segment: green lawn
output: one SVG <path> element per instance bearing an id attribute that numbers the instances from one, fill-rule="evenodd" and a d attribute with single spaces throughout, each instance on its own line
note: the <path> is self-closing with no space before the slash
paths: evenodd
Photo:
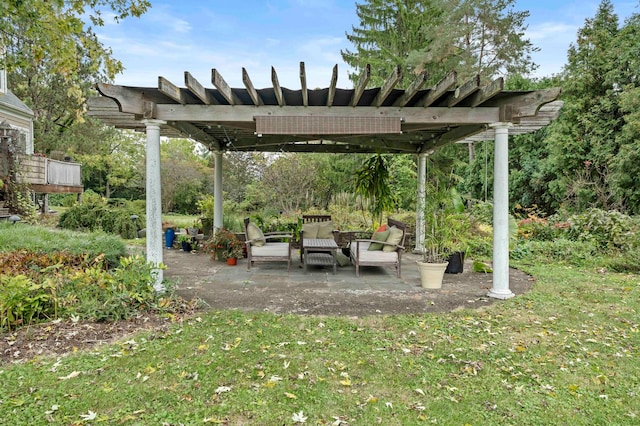
<path id="1" fill-rule="evenodd" d="M 199 216 L 190 215 L 174 214 L 162 214 L 162 221 L 171 223 L 178 227 L 183 228 L 193 226 L 195 222 L 199 220 Z"/>
<path id="2" fill-rule="evenodd" d="M 174 327 L 165 334 L 142 334 L 90 353 L 76 353 L 57 359 L 42 357 L 24 365 L 0 365 L 0 420 L 10 425 L 59 424 L 177 425 L 220 424 L 292 425 L 303 422 L 316 425 L 392 425 L 425 424 L 454 425 L 598 425 L 640 424 L 640 332 L 640 289 L 637 275 L 615 274 L 550 264 L 527 268 L 538 279 L 531 293 L 480 309 L 441 314 L 384 316 L 360 318 L 310 317 L 229 311 L 204 313 Z"/>

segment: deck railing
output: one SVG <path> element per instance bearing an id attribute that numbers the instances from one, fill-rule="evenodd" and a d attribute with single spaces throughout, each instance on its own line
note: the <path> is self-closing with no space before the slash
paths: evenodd
<path id="1" fill-rule="evenodd" d="M 82 187 L 81 174 L 81 164 L 77 163 L 55 160 L 39 156 L 29 155 L 31 156 L 21 156 L 18 161 L 18 181 L 34 185 L 47 185 Z"/>

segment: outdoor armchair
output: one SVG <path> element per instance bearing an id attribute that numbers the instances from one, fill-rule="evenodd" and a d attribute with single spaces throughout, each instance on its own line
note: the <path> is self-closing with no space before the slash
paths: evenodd
<path id="1" fill-rule="evenodd" d="M 355 265 L 356 277 L 359 277 L 360 269 L 361 266 L 392 266 L 395 268 L 397 277 L 401 278 L 401 257 L 404 250 L 404 243 L 407 224 L 389 218 L 384 230 L 378 230 L 373 234 L 371 239 L 357 239 L 350 243 L 350 254 L 352 263 Z"/>
<path id="2" fill-rule="evenodd" d="M 288 271 L 290 271 L 292 246 L 293 235 L 280 232 L 271 232 L 263 233 L 259 227 L 247 217 L 244 221 L 247 255 L 247 269 L 250 270 L 254 262 L 263 262 L 286 261 L 288 265 Z M 283 242 L 282 240 L 288 240 Z"/>

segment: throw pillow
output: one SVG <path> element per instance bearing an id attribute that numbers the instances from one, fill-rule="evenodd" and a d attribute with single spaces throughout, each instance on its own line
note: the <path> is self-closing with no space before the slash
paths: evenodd
<path id="1" fill-rule="evenodd" d="M 253 244 L 258 247 L 264 246 L 266 244 L 266 240 L 263 233 L 259 227 L 250 221 L 247 226 L 247 238 L 250 240 L 255 240 Z"/>
<path id="2" fill-rule="evenodd" d="M 351 261 L 349 257 L 345 255 L 340 251 L 336 251 L 334 254 L 336 261 L 339 266 L 347 266 L 351 265 Z"/>
<path id="3" fill-rule="evenodd" d="M 403 234 L 402 230 L 394 226 L 389 229 L 389 235 L 386 241 L 388 243 L 394 244 L 396 245 L 400 244 Z M 396 250 L 396 247 L 388 245 L 384 245 L 383 249 L 382 247 L 383 252 L 392 252 Z"/>
<path id="4" fill-rule="evenodd" d="M 327 221 L 323 222 L 319 222 L 319 224 L 317 238 L 322 239 L 332 239 L 334 238 L 333 233 L 333 222 L 331 221 Z"/>
<path id="5" fill-rule="evenodd" d="M 389 230 L 385 230 L 387 231 L 379 232 L 375 232 L 372 237 L 371 239 L 375 241 L 386 242 L 387 239 L 389 235 Z M 367 250 L 371 251 L 382 250 L 382 249 L 384 245 L 379 243 L 372 242 Z"/>
<path id="6" fill-rule="evenodd" d="M 385 224 L 381 225 L 374 233 L 375 234 L 377 232 L 383 232 L 387 230 L 387 225 Z"/>
<path id="7" fill-rule="evenodd" d="M 306 223 L 302 225 L 303 238 L 312 239 L 318 238 L 319 224 L 320 223 L 315 222 L 313 223 Z"/>

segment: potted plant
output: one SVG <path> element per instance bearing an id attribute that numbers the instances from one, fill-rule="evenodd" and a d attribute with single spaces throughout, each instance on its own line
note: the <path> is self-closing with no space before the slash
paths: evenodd
<path id="1" fill-rule="evenodd" d="M 469 218 L 464 212 L 464 204 L 462 198 L 454 187 L 439 188 L 431 184 L 427 191 L 430 195 L 427 200 L 425 211 L 425 237 L 423 245 L 422 259 L 418 263 L 423 287 L 436 289 L 441 288 L 445 271 L 449 263 L 449 258 L 453 253 L 465 251 L 466 247 L 466 234 L 469 228 Z"/>
<path id="2" fill-rule="evenodd" d="M 242 257 L 243 253 L 243 245 L 240 241 L 236 239 L 236 241 L 231 242 L 227 249 L 225 250 L 224 255 L 226 257 L 226 261 L 228 265 L 236 265 L 238 258 Z"/>
<path id="3" fill-rule="evenodd" d="M 202 225 L 204 235 L 208 237 L 212 235 L 213 230 L 214 210 L 214 198 L 212 194 L 207 194 L 196 203 L 197 208 L 200 215 L 200 221 Z"/>
<path id="4" fill-rule="evenodd" d="M 222 261 L 226 261 L 226 259 L 232 256 L 238 257 L 242 255 L 242 243 L 236 236 L 234 232 L 225 228 L 222 228 L 215 230 L 214 235 L 205 242 L 204 248 L 205 252 L 212 254 L 212 257 Z"/>
<path id="5" fill-rule="evenodd" d="M 181 244 L 183 251 L 187 252 L 191 252 L 193 249 L 193 237 L 189 235 L 185 234 L 182 234 L 178 236 L 178 243 Z"/>

